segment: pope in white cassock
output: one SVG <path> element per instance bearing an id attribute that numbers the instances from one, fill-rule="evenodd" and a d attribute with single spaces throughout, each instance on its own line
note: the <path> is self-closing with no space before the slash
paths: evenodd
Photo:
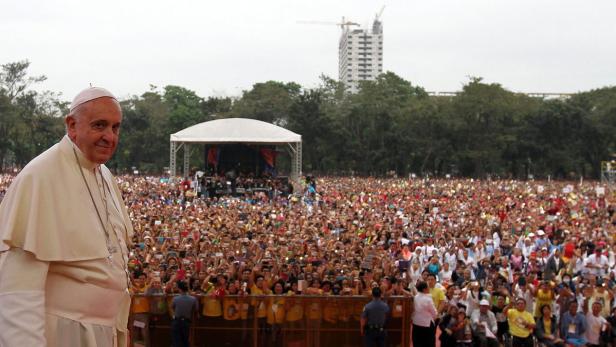
<path id="1" fill-rule="evenodd" d="M 115 179 L 104 164 L 111 158 L 117 146 L 122 115 L 119 103 L 111 93 L 101 88 L 88 88 L 76 96 L 65 119 L 67 134 L 61 141 L 31 161 L 14 180 L 0 206 L 0 347 L 33 347 L 37 346 L 62 347 L 100 347 L 125 346 L 127 341 L 127 323 L 130 304 L 127 245 L 132 236 L 132 226 Z"/>

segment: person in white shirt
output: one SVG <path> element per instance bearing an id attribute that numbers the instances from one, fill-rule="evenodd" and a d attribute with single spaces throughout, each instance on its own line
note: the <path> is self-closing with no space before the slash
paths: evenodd
<path id="1" fill-rule="evenodd" d="M 428 238 L 427 243 L 423 248 L 424 255 L 428 256 L 432 256 L 434 250 L 437 250 L 437 247 L 433 244 L 433 240 L 432 238 Z"/>
<path id="2" fill-rule="evenodd" d="M 466 312 L 467 316 L 471 315 L 473 311 L 479 308 L 479 304 L 482 298 L 478 281 L 472 281 L 467 287 L 462 290 L 461 302 L 466 306 Z"/>
<path id="3" fill-rule="evenodd" d="M 473 334 L 479 342 L 479 346 L 486 347 L 484 346 L 498 347 L 498 341 L 496 338 L 498 328 L 495 314 L 490 309 L 490 304 L 488 300 L 482 299 L 479 304 L 479 308 L 474 310 L 471 315 L 471 319 Z"/>
<path id="4" fill-rule="evenodd" d="M 616 266 L 616 246 L 615 244 L 613 248 L 609 250 L 608 255 L 608 264 L 610 269 L 614 269 Z"/>
<path id="5" fill-rule="evenodd" d="M 467 267 L 475 267 L 476 265 L 476 259 L 472 256 L 467 248 L 463 248 L 459 253 L 459 260 L 463 262 Z"/>
<path id="6" fill-rule="evenodd" d="M 575 255 L 570 259 L 569 263 L 569 267 L 572 268 L 572 273 L 576 274 L 580 274 L 584 273 L 586 269 L 585 266 L 585 260 L 584 256 L 581 256 Z"/>
<path id="7" fill-rule="evenodd" d="M 408 268 L 407 272 L 409 280 L 409 286 L 414 288 L 418 280 L 421 278 L 422 274 L 422 269 L 420 265 L 420 262 L 416 259 L 411 260 L 411 264 Z"/>
<path id="8" fill-rule="evenodd" d="M 453 271 L 455 270 L 457 263 L 457 255 L 454 247 L 454 249 L 452 250 L 448 250 L 445 252 L 443 257 L 445 262 L 449 264 L 449 268 Z"/>
<path id="9" fill-rule="evenodd" d="M 492 236 L 494 244 L 493 242 L 493 244 L 495 249 L 498 249 L 500 246 L 501 240 L 499 235 L 498 232 L 494 232 Z"/>
<path id="10" fill-rule="evenodd" d="M 485 244 L 486 257 L 490 257 L 493 255 L 494 255 L 495 246 L 494 245 L 494 241 L 491 239 L 486 239 Z"/>
<path id="11" fill-rule="evenodd" d="M 547 247 L 542 247 L 540 251 L 537 255 L 537 264 L 539 269 L 542 273 L 545 272 L 546 267 L 549 257 L 549 252 Z"/>
<path id="12" fill-rule="evenodd" d="M 488 256 L 488 255 L 484 246 L 483 242 L 479 241 L 475 247 L 474 254 L 474 258 L 479 262 Z"/>
<path id="13" fill-rule="evenodd" d="M 450 283 L 453 272 L 450 268 L 449 264 L 448 262 L 444 262 L 441 270 L 438 275 L 441 282 L 444 283 Z"/>
<path id="14" fill-rule="evenodd" d="M 424 266 L 426 262 L 425 255 L 423 251 L 423 247 L 417 247 L 411 258 L 411 261 L 417 261 L 422 269 L 423 269 Z"/>
<path id="15" fill-rule="evenodd" d="M 536 251 L 536 247 L 534 243 L 535 236 L 534 233 L 529 233 L 528 237 L 523 239 L 523 243 L 520 245 L 518 242 L 518 246 L 522 251 L 522 253 L 527 260 L 529 258 L 531 253 Z"/>
<path id="16" fill-rule="evenodd" d="M 535 289 L 533 285 L 527 282 L 525 277 L 521 277 L 515 285 L 513 291 L 515 297 L 519 297 L 524 298 L 526 305 L 526 311 L 533 313 L 534 297 L 533 293 Z"/>
<path id="17" fill-rule="evenodd" d="M 595 249 L 595 253 L 587 257 L 584 261 L 584 268 L 583 273 L 589 273 L 599 277 L 605 276 L 609 267 L 608 258 L 602 254 L 602 250 L 599 248 Z"/>
<path id="18" fill-rule="evenodd" d="M 545 246 L 550 252 L 552 244 L 550 240 L 546 236 L 544 231 L 542 230 L 537 230 L 537 237 L 535 240 L 536 249 L 541 249 Z"/>
<path id="19" fill-rule="evenodd" d="M 586 298 L 584 302 L 584 310 L 586 317 L 587 328 L 585 332 L 584 336 L 588 344 L 597 346 L 600 345 L 600 335 L 603 330 L 608 329 L 609 325 L 606 319 L 601 316 L 602 304 L 599 302 L 595 302 L 592 304 L 592 308 L 589 313 L 588 306 L 588 298 Z"/>
<path id="20" fill-rule="evenodd" d="M 418 292 L 414 299 L 414 310 L 412 316 L 412 336 L 413 346 L 431 347 L 435 347 L 436 326 L 435 321 L 437 317 L 437 311 L 430 293 L 428 285 L 426 282 L 420 281 L 416 287 Z"/>

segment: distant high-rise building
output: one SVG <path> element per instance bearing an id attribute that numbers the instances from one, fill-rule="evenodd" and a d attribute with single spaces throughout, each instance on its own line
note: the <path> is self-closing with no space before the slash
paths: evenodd
<path id="1" fill-rule="evenodd" d="M 383 27 L 378 15 L 374 21 L 371 29 L 351 29 L 349 25 L 343 25 L 342 33 L 339 44 L 339 80 L 345 84 L 349 89 L 353 93 L 357 92 L 359 87 L 359 81 L 366 80 L 373 80 L 383 72 Z"/>

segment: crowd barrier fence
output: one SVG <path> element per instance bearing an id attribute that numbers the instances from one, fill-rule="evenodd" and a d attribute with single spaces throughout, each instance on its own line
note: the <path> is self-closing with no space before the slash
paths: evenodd
<path id="1" fill-rule="evenodd" d="M 190 332 L 190 346 L 195 347 L 207 346 L 286 347 L 351 347 L 363 346 L 359 321 L 364 307 L 372 298 L 361 296 L 310 296 L 306 295 L 290 296 L 285 295 L 243 296 L 228 296 L 221 298 L 206 296 L 196 296 L 199 302 L 199 314 L 192 318 Z M 131 334 L 131 347 L 167 347 L 171 345 L 172 337 L 172 295 L 156 295 L 152 296 L 134 295 L 129 323 Z M 407 347 L 411 345 L 410 319 L 413 308 L 413 298 L 393 296 L 384 299 L 390 308 L 390 314 L 386 327 L 388 347 Z"/>

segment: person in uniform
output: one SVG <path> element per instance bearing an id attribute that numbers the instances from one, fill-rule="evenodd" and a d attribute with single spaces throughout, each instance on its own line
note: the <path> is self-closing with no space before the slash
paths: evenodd
<path id="1" fill-rule="evenodd" d="M 130 304 L 130 278 L 127 270 L 128 246 L 133 230 L 120 192 L 113 176 L 104 164 L 111 158 L 118 144 L 122 113 L 119 103 L 110 92 L 102 88 L 87 88 L 76 96 L 65 119 L 67 133 L 62 140 L 34 159 L 16 176 L 0 205 L 0 328 L 0 346 L 29 346 L 68 347 L 125 346 L 127 342 L 127 323 Z"/>
<path id="2" fill-rule="evenodd" d="M 184 281 L 180 281 L 177 283 L 182 295 L 174 297 L 172 303 L 172 307 L 174 314 L 172 324 L 172 331 L 173 347 L 189 347 L 189 336 L 190 326 L 193 315 L 199 311 L 198 304 L 198 300 L 194 297 L 188 294 L 188 286 Z"/>
<path id="3" fill-rule="evenodd" d="M 372 291 L 373 300 L 364 306 L 360 321 L 360 327 L 361 333 L 364 338 L 365 347 L 385 347 L 386 333 L 385 326 L 388 315 L 390 311 L 389 306 L 381 300 L 381 289 L 378 287 L 374 287 Z"/>

